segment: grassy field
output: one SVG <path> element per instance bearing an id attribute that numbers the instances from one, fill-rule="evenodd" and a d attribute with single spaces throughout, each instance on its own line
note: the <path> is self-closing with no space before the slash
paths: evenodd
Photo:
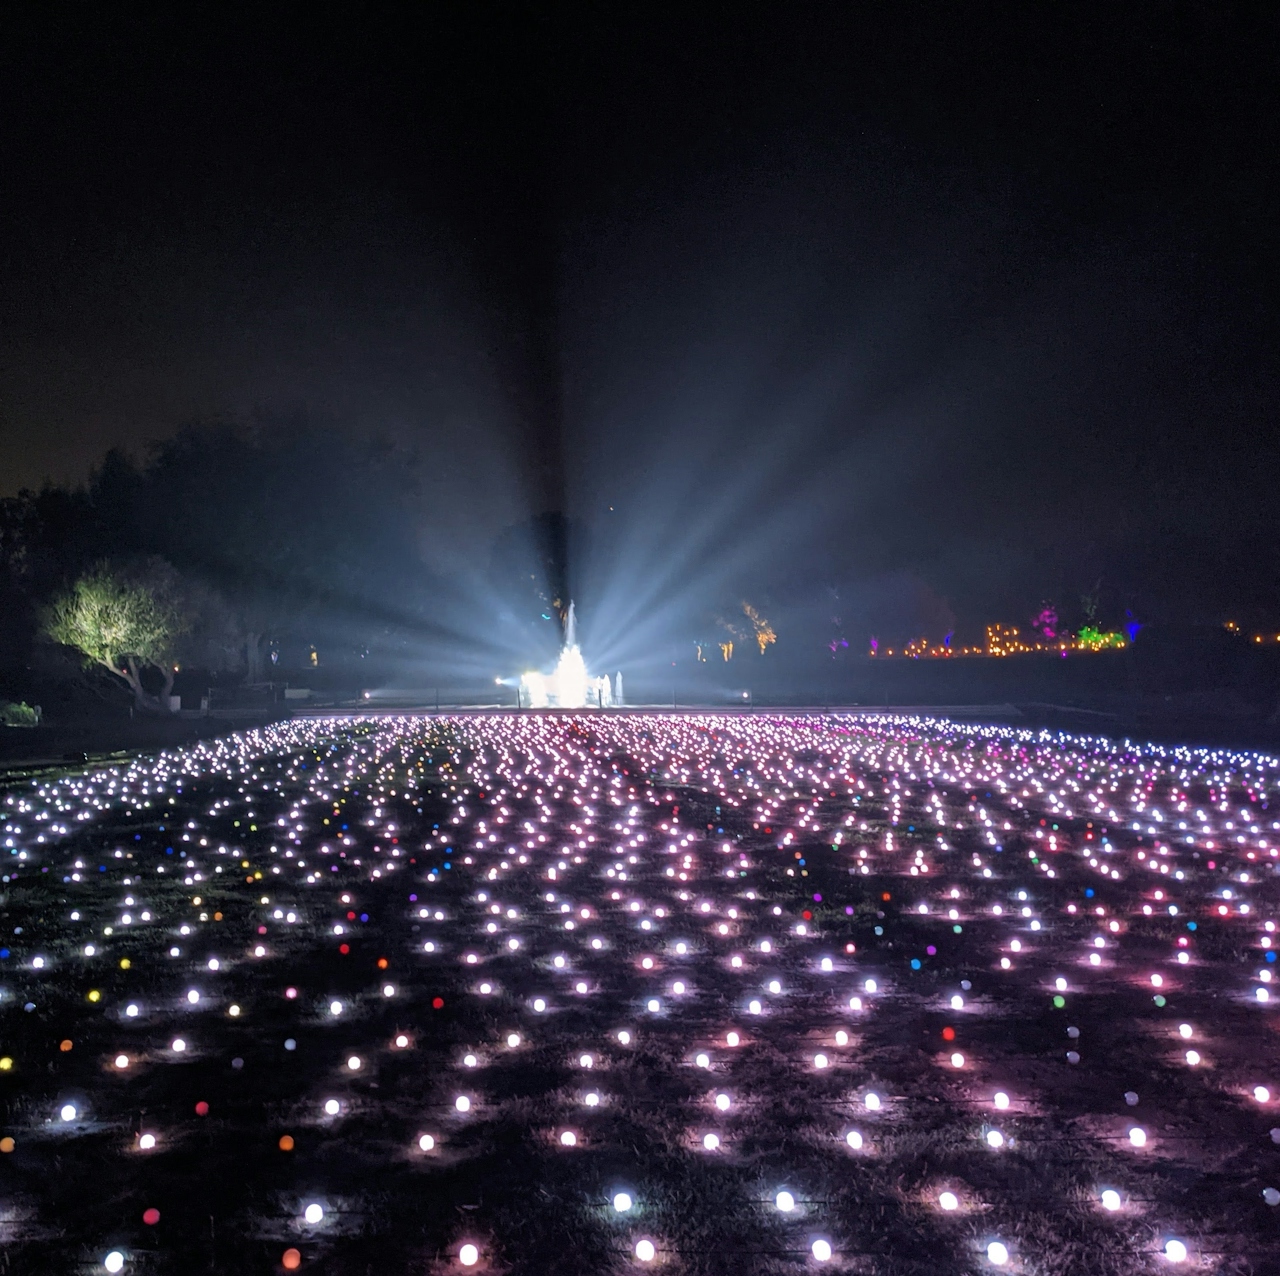
<path id="1" fill-rule="evenodd" d="M 4 945 L 0 952 L 0 1271 L 27 1272 L 618 1272 L 1101 1273 L 1280 1271 L 1280 1089 L 1273 980 L 1277 768 L 1270 759 L 896 718 L 551 713 L 288 723 L 85 774 L 26 782 L 4 794 Z"/>

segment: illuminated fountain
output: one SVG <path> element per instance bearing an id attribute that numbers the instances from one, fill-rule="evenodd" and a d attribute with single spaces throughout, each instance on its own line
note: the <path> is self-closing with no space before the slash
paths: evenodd
<path id="1" fill-rule="evenodd" d="M 554 707 L 572 708 L 595 707 L 611 707 L 621 703 L 622 681 L 618 673 L 616 698 L 607 674 L 592 678 L 576 640 L 576 622 L 574 604 L 570 602 L 563 647 L 554 670 L 549 675 L 534 671 L 523 674 L 520 681 L 524 704 L 531 708 Z"/>

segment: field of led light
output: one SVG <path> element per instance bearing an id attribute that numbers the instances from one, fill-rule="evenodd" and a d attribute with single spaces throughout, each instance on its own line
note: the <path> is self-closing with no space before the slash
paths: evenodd
<path id="1" fill-rule="evenodd" d="M 914 719 L 600 713 L 304 721 L 4 792 L 0 959 L 0 1252 L 4 1273 L 430 1273 L 780 1272 L 1128 1274 L 1167 1271 L 1280 1271 L 1280 1092 L 1274 963 L 1280 764 L 1270 757 L 1148 747 Z"/>

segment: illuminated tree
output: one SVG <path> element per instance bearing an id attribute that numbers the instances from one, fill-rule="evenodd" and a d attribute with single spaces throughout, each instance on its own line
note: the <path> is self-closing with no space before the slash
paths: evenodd
<path id="1" fill-rule="evenodd" d="M 130 687 L 137 707 L 154 712 L 169 712 L 169 697 L 174 679 L 176 642 L 190 627 L 173 589 L 172 570 L 163 564 L 153 564 L 144 574 L 132 577 L 101 564 L 75 582 L 70 589 L 54 599 L 45 612 L 42 631 L 51 640 L 79 651 L 89 665 L 103 668 Z M 158 695 L 146 691 L 142 675 L 147 668 L 158 672 L 163 687 Z"/>

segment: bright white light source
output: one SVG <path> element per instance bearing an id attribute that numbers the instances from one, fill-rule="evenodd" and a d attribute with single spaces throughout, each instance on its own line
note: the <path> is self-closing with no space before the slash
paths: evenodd
<path id="1" fill-rule="evenodd" d="M 455 1100 L 454 1104 L 456 1111 L 464 1113 L 470 1111 L 471 1107 L 471 1100 L 466 1095 L 460 1095 Z"/>
<path id="2" fill-rule="evenodd" d="M 464 1266 L 473 1266 L 479 1261 L 479 1251 L 477 1246 L 468 1242 L 460 1247 L 459 1254 L 459 1262 Z"/>
<path id="3" fill-rule="evenodd" d="M 395 1044 L 397 1048 L 407 1048 L 410 1043 L 408 1036 L 404 1034 L 400 1034 L 396 1036 L 394 1044 Z"/>
<path id="4" fill-rule="evenodd" d="M 957 1209 L 959 1205 L 959 1201 L 955 1194 L 948 1191 L 943 1191 L 939 1197 L 939 1205 L 945 1211 L 953 1211 Z"/>
<path id="5" fill-rule="evenodd" d="M 577 1141 L 576 1134 L 572 1131 L 565 1131 L 560 1134 L 559 1139 L 562 1146 L 571 1147 L 576 1145 Z"/>
<path id="6" fill-rule="evenodd" d="M 859 1131 L 849 1131 L 846 1135 L 846 1141 L 850 1148 L 857 1150 L 862 1148 L 863 1144 L 863 1138 Z"/>
<path id="7" fill-rule="evenodd" d="M 877 980 L 870 978 L 864 982 L 864 989 L 867 993 L 872 994 L 878 990 Z"/>
<path id="8" fill-rule="evenodd" d="M 624 1030 L 617 1033 L 617 1038 L 620 1044 L 625 1045 L 623 1046 L 630 1044 L 631 1036 L 629 1032 Z"/>
<path id="9" fill-rule="evenodd" d="M 1000 1110 L 1007 1110 L 1010 1104 L 1010 1099 L 1007 1093 L 1001 1091 L 994 1094 L 993 1101 L 995 1107 Z"/>
<path id="10" fill-rule="evenodd" d="M 324 1216 L 324 1211 L 321 1205 L 317 1203 L 312 1203 L 307 1205 L 304 1211 L 304 1218 L 307 1223 L 313 1225 L 320 1223 Z"/>
<path id="11" fill-rule="evenodd" d="M 646 1239 L 641 1239 L 635 1246 L 635 1254 L 638 1259 L 643 1262 L 648 1262 L 654 1259 L 656 1252 L 655 1248 L 652 1242 Z"/>
<path id="12" fill-rule="evenodd" d="M 660 1008 L 660 1002 L 656 999 L 649 999 L 646 1006 L 647 1010 L 651 1013 L 657 1013 Z"/>
<path id="13" fill-rule="evenodd" d="M 706 1069 L 711 1068 L 711 1061 L 709 1055 L 705 1053 L 700 1053 L 694 1057 L 696 1066 Z"/>
<path id="14" fill-rule="evenodd" d="M 795 1209 L 795 1201 L 793 1195 L 789 1192 L 784 1190 L 776 1194 L 775 1203 L 778 1210 L 785 1213 L 790 1212 Z"/>
<path id="15" fill-rule="evenodd" d="M 519 1034 L 515 1033 L 510 1033 L 507 1037 L 506 1041 L 509 1048 L 515 1048 L 519 1046 L 521 1041 Z"/>
<path id="16" fill-rule="evenodd" d="M 822 1054 L 818 1054 L 814 1056 L 814 1067 L 819 1070 L 824 1069 L 828 1066 L 828 1059 L 826 1055 Z"/>
<path id="17" fill-rule="evenodd" d="M 877 1111 L 881 1109 L 882 1103 L 880 1096 L 874 1092 L 868 1092 L 864 1097 L 864 1104 L 867 1109 L 873 1111 Z"/>
<path id="18" fill-rule="evenodd" d="M 110 1273 L 119 1273 L 123 1269 L 125 1262 L 124 1255 L 118 1251 L 111 1251 L 105 1257 L 103 1261 L 103 1265 L 106 1271 Z"/>
<path id="19" fill-rule="evenodd" d="M 1168 1261 L 1176 1263 L 1184 1262 L 1188 1255 L 1187 1246 L 1178 1239 L 1169 1239 L 1164 1246 L 1164 1255 Z"/>
<path id="20" fill-rule="evenodd" d="M 711 1151 L 717 1150 L 720 1145 L 720 1138 L 714 1133 L 707 1133 L 702 1140 L 705 1149 Z"/>
<path id="21" fill-rule="evenodd" d="M 348 1057 L 347 1062 L 347 1066 L 350 1071 L 357 1071 L 362 1067 L 362 1062 L 359 1056 L 353 1055 Z"/>
<path id="22" fill-rule="evenodd" d="M 964 1004 L 963 997 L 957 994 L 952 996 L 950 1003 L 952 1008 L 958 1010 L 963 1008 Z"/>
<path id="23" fill-rule="evenodd" d="M 729 1095 L 725 1093 L 719 1093 L 715 1099 L 715 1105 L 719 1111 L 728 1111 L 731 1105 L 731 1100 Z"/>
<path id="24" fill-rule="evenodd" d="M 154 1135 L 146 1132 L 139 1137 L 139 1147 L 143 1150 L 152 1150 L 156 1145 L 156 1139 Z"/>
<path id="25" fill-rule="evenodd" d="M 1195 1066 L 1201 1062 L 1201 1056 L 1196 1050 L 1190 1050 L 1185 1053 L 1185 1058 L 1188 1065 Z"/>
<path id="26" fill-rule="evenodd" d="M 580 1066 L 585 1069 L 591 1069 L 594 1064 L 593 1056 L 589 1054 L 584 1054 L 580 1056 L 578 1061 Z"/>
<path id="27" fill-rule="evenodd" d="M 127 1055 L 121 1054 L 115 1057 L 114 1063 L 117 1069 L 127 1069 L 130 1061 Z"/>
<path id="28" fill-rule="evenodd" d="M 962 1068 L 965 1062 L 965 1058 L 963 1054 L 959 1052 L 955 1052 L 950 1057 L 951 1065 L 956 1068 Z"/>
<path id="29" fill-rule="evenodd" d="M 328 1099 L 324 1105 L 324 1110 L 326 1115 L 333 1116 L 338 1115 L 341 1109 L 339 1101 L 335 1099 Z"/>
<path id="30" fill-rule="evenodd" d="M 180 1038 L 175 1038 L 171 1044 L 171 1050 L 175 1053 L 183 1053 L 186 1049 L 186 1043 L 184 1039 Z"/>
<path id="31" fill-rule="evenodd" d="M 986 1135 L 986 1141 L 991 1148 L 999 1148 L 1003 1146 L 1005 1141 L 1003 1134 L 999 1131 L 995 1130 L 990 1130 Z"/>
<path id="32" fill-rule="evenodd" d="M 633 1203 L 632 1197 L 627 1192 L 619 1192 L 614 1195 L 612 1202 L 613 1209 L 617 1212 L 621 1213 L 629 1211 L 632 1207 Z"/>
<path id="33" fill-rule="evenodd" d="M 1102 1206 L 1109 1211 L 1116 1211 L 1121 1208 L 1122 1202 L 1120 1194 L 1115 1189 L 1106 1189 L 1101 1194 L 1100 1198 Z"/>
<path id="34" fill-rule="evenodd" d="M 829 1261 L 832 1256 L 832 1250 L 829 1242 L 824 1239 L 817 1239 L 812 1243 L 811 1252 L 815 1260 L 821 1262 Z"/>
<path id="35" fill-rule="evenodd" d="M 1007 1247 L 999 1241 L 991 1241 L 987 1247 L 987 1258 L 993 1265 L 1000 1266 L 1004 1265 L 1008 1262 L 1009 1254 Z"/>
<path id="36" fill-rule="evenodd" d="M 1131 1145 L 1135 1147 L 1144 1147 L 1147 1142 L 1147 1136 L 1145 1130 L 1140 1127 L 1134 1127 L 1129 1130 L 1128 1135 Z"/>
<path id="37" fill-rule="evenodd" d="M 1179 1033 L 1182 1038 L 1186 1039 L 1190 1039 L 1194 1033 L 1191 1025 L 1184 1023 L 1179 1026 Z"/>
<path id="38" fill-rule="evenodd" d="M 59 1114 L 61 1119 L 65 1122 L 70 1122 L 75 1120 L 78 1114 L 75 1105 L 69 1103 L 62 1106 Z"/>
<path id="39" fill-rule="evenodd" d="M 433 1135 L 425 1134 L 419 1137 L 418 1143 L 419 1149 L 425 1152 L 433 1150 L 435 1146 L 435 1140 Z"/>
<path id="40" fill-rule="evenodd" d="M 1258 1103 L 1265 1103 L 1269 1102 L 1271 1096 L 1268 1088 L 1264 1086 L 1256 1086 L 1253 1091 L 1253 1096 Z"/>

